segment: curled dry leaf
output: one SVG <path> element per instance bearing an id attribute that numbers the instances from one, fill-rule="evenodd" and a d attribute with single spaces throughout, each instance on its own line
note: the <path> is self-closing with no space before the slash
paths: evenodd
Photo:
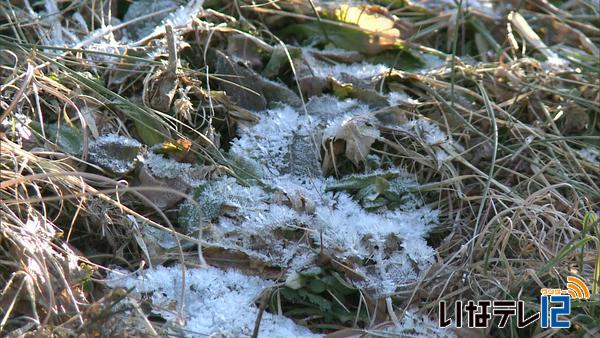
<path id="1" fill-rule="evenodd" d="M 157 68 L 156 72 L 150 72 L 144 80 L 143 101 L 146 106 L 162 112 L 167 112 L 170 110 L 172 102 L 179 85 L 179 79 L 176 73 L 168 70 L 164 65 Z"/>
<path id="2" fill-rule="evenodd" d="M 330 142 L 344 141 L 345 145 L 345 156 L 352 161 L 355 166 L 359 166 L 361 162 L 365 161 L 371 146 L 380 136 L 379 130 L 376 128 L 367 124 L 364 120 L 354 118 L 350 118 L 342 121 L 340 125 L 336 126 L 331 126 L 325 130 L 322 145 L 327 154 L 327 158 L 335 155 L 326 152 L 330 152 Z M 324 172 L 329 168 L 323 168 Z"/>
<path id="3" fill-rule="evenodd" d="M 289 206 L 296 211 L 301 212 L 305 212 L 310 215 L 314 214 L 316 206 L 314 201 L 310 198 L 304 195 L 297 191 L 290 193 L 283 190 L 279 190 L 274 194 L 274 198 L 275 202 L 281 203 Z"/>

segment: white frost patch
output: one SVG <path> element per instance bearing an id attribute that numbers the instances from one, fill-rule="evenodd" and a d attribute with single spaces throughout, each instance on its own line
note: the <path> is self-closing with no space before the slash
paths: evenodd
<path id="1" fill-rule="evenodd" d="M 270 234 L 279 231 L 283 231 L 306 224 L 311 220 L 308 216 L 298 212 L 288 206 L 275 203 L 272 195 L 255 186 L 246 187 L 239 184 L 232 178 L 224 178 L 207 183 L 197 200 L 201 207 L 201 215 L 206 221 L 218 217 L 221 211 L 229 217 L 220 217 L 213 228 L 206 232 L 206 240 L 218 246 L 243 252 L 256 259 L 281 266 L 287 266 L 295 255 L 298 247 L 295 242 L 291 242 Z M 190 225 L 194 231 L 198 222 L 199 214 L 195 213 L 188 201 L 181 208 L 192 211 L 183 217 L 189 218 L 179 220 Z"/>
<path id="2" fill-rule="evenodd" d="M 202 169 L 189 163 L 178 162 L 172 159 L 166 158 L 159 154 L 156 154 L 150 151 L 145 158 L 141 159 L 148 167 L 153 176 L 157 178 L 176 179 L 174 178 L 181 179 L 183 182 L 192 187 L 196 187 L 206 182 L 203 178 Z"/>
<path id="3" fill-rule="evenodd" d="M 241 126 L 240 131 L 240 138 L 232 143 L 230 152 L 238 157 L 254 160 L 263 166 L 264 171 L 275 177 L 283 174 L 290 169 L 290 150 L 296 137 L 304 137 L 308 143 L 312 143 L 313 148 L 304 150 L 308 158 L 315 158 L 316 148 L 320 143 L 320 135 L 314 131 L 323 130 L 332 119 L 339 119 L 342 115 L 345 119 L 368 114 L 370 110 L 368 106 L 353 99 L 340 100 L 332 96 L 326 95 L 318 97 L 312 97 L 306 105 L 308 116 L 303 112 L 286 105 L 273 109 L 257 113 L 260 118 L 260 123 L 250 126 Z M 317 146 L 313 143 L 315 139 Z"/>
<path id="4" fill-rule="evenodd" d="M 224 271 L 211 267 L 203 269 L 187 269 L 185 277 L 185 291 L 184 305 L 182 313 L 185 323 L 186 337 L 197 337 L 212 336 L 235 337 L 250 336 L 253 331 L 258 309 L 255 302 L 265 288 L 272 286 L 273 282 L 256 277 L 245 276 L 234 270 Z M 143 271 L 139 274 L 123 277 L 116 273 L 109 274 L 108 284 L 113 287 L 133 288 L 135 293 L 152 293 L 151 297 L 154 308 L 161 309 L 159 314 L 168 320 L 176 320 L 177 313 L 168 309 L 179 308 L 172 305 L 179 305 L 182 289 L 182 271 L 180 266 L 168 267 L 160 266 Z M 296 325 L 292 320 L 264 311 L 260 327 L 260 337 L 321 337 L 312 333 L 306 328 Z"/>
<path id="5" fill-rule="evenodd" d="M 266 121 L 251 127 L 242 128 L 242 137 L 237 141 L 232 144 L 231 152 L 245 158 L 249 158 L 263 162 L 267 170 L 277 177 L 286 166 L 287 160 L 285 156 L 288 152 L 295 131 L 299 129 L 300 117 L 294 108 L 287 106 L 279 109 L 271 110 L 264 112 L 261 117 L 261 121 Z"/>
<path id="6" fill-rule="evenodd" d="M 213 234 L 214 243 L 239 250 L 267 262 L 285 267 L 293 264 L 295 257 L 302 256 L 306 249 L 276 236 L 274 230 L 294 229 L 300 227 L 308 229 L 313 240 L 332 250 L 340 257 L 364 259 L 374 256 L 380 248 L 392 248 L 396 253 L 392 256 L 381 255 L 376 261 L 376 269 L 364 272 L 368 279 L 363 284 L 375 290 L 380 294 L 391 293 L 399 285 L 414 281 L 420 272 L 428 268 L 435 251 L 428 246 L 424 238 L 437 223 L 438 211 L 425 207 L 417 196 L 402 192 L 403 186 L 415 186 L 415 182 L 398 169 L 390 170 L 401 177 L 391 189 L 401 196 L 408 195 L 402 207 L 393 210 L 367 211 L 347 193 L 342 191 L 334 192 L 326 191 L 326 186 L 336 180 L 316 175 L 301 175 L 289 170 L 292 144 L 295 135 L 305 135 L 314 130 L 322 130 L 319 136 L 336 135 L 340 123 L 353 119 L 363 121 L 368 118 L 369 107 L 354 100 L 340 100 L 330 96 L 313 97 L 306 105 L 310 119 L 302 112 L 287 106 L 258 113 L 260 120 L 256 125 L 242 128 L 240 138 L 232 143 L 231 152 L 237 156 L 251 159 L 265 170 L 264 181 L 285 195 L 288 203 L 283 203 L 265 190 L 261 193 L 255 192 L 250 193 L 248 188 L 226 180 L 211 183 L 215 188 L 205 191 L 199 201 L 206 206 L 209 199 L 225 197 L 234 208 L 217 220 Z M 435 125 L 426 121 L 416 120 L 405 124 L 404 129 L 418 136 L 427 144 L 436 144 L 446 141 L 446 135 Z M 234 196 L 254 196 L 251 202 L 239 203 Z M 293 205 L 303 205 L 300 201 L 313 206 L 309 212 Z M 375 131 L 371 137 L 379 136 Z M 376 171 L 370 174 L 384 174 Z M 304 152 L 312 151 L 307 147 Z"/>
<path id="7" fill-rule="evenodd" d="M 163 21 L 164 24 L 170 24 L 174 27 L 183 27 L 189 25 L 201 9 L 204 1 L 202 0 L 191 0 L 184 6 L 180 6 L 175 12 L 168 15 Z"/>
<path id="8" fill-rule="evenodd" d="M 596 148 L 590 147 L 586 147 L 588 148 L 581 149 L 576 152 L 580 155 L 579 156 L 588 161 L 595 164 L 599 164 L 600 162 L 600 151 Z"/>
<path id="9" fill-rule="evenodd" d="M 419 315 L 410 310 L 405 312 L 399 326 L 393 325 L 388 326 L 381 330 L 373 330 L 372 334 L 377 336 L 381 335 L 383 337 L 420 337 L 424 338 L 428 337 L 447 338 L 457 337 L 451 329 L 444 328 L 440 328 L 436 322 L 423 315 Z"/>
<path id="10" fill-rule="evenodd" d="M 14 113 L 7 118 L 1 121 L 1 126 L 3 131 L 20 139 L 25 140 L 30 140 L 32 136 L 32 133 L 29 126 L 32 120 L 27 116 L 21 113 Z"/>
<path id="11" fill-rule="evenodd" d="M 371 254 L 373 248 L 384 246 L 388 240 L 396 242 L 398 246 L 405 245 L 409 256 L 420 263 L 428 261 L 431 256 L 431 249 L 424 251 L 410 251 L 414 249 L 421 249 L 428 246 L 418 245 L 413 245 L 409 242 L 421 241 L 437 220 L 438 212 L 424 207 L 424 208 L 407 211 L 388 211 L 381 213 L 367 212 L 355 201 L 348 195 L 344 193 L 338 193 L 335 197 L 331 196 L 330 205 L 318 206 L 316 210 L 317 222 L 321 223 L 324 229 L 325 244 L 328 248 L 332 246 L 341 251 L 343 256 L 353 256 L 364 258 Z M 315 236 L 315 240 L 319 242 L 319 236 Z"/>
<path id="12" fill-rule="evenodd" d="M 430 145 L 434 145 L 444 143 L 447 139 L 447 135 L 435 124 L 426 120 L 422 119 L 416 119 L 408 122 L 400 127 L 400 129 L 410 133 L 418 137 L 423 140 L 425 144 Z"/>
<path id="13" fill-rule="evenodd" d="M 390 92 L 387 96 L 388 97 L 388 101 L 392 107 L 393 106 L 398 105 L 402 103 L 417 104 L 419 103 L 418 100 L 413 99 L 406 94 L 407 93 L 402 93 L 394 91 Z"/>
<path id="14" fill-rule="evenodd" d="M 354 63 L 350 64 L 336 63 L 332 65 L 313 56 L 311 52 L 312 48 L 304 48 L 302 51 L 304 58 L 311 69 L 314 76 L 324 78 L 331 76 L 337 79 L 341 78 L 342 74 L 347 74 L 360 79 L 370 79 L 383 73 L 389 71 L 389 66 L 378 64 L 372 64 L 365 62 Z M 339 54 L 339 51 L 335 49 L 326 49 L 321 51 L 324 52 L 331 51 Z"/>

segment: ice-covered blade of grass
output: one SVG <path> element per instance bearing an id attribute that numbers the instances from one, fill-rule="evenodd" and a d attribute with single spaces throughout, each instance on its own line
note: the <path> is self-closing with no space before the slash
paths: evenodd
<path id="1" fill-rule="evenodd" d="M 176 319 L 176 312 L 167 309 L 175 308 L 171 305 L 179 302 L 182 290 L 185 294 L 183 312 L 185 337 L 201 337 L 210 336 L 235 337 L 250 336 L 253 331 L 258 309 L 255 302 L 265 288 L 270 287 L 273 282 L 256 277 L 250 277 L 233 270 L 225 271 L 210 267 L 203 269 L 186 269 L 185 284 L 185 289 L 181 290 L 182 280 L 181 267 L 158 267 L 144 271 L 139 274 L 123 277 L 117 273 L 112 273 L 109 277 L 109 286 L 114 287 L 132 288 L 136 294 L 151 294 L 151 299 L 154 309 L 160 309 L 159 314 L 167 320 L 172 321 Z M 265 312 L 262 318 L 259 337 L 319 337 L 306 328 L 296 325 L 291 319 Z"/>

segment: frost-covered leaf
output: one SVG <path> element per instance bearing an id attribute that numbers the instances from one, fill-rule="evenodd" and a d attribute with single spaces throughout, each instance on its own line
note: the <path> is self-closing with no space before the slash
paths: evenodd
<path id="1" fill-rule="evenodd" d="M 363 120 L 359 118 L 352 118 L 346 117 L 331 124 L 324 132 L 323 142 L 323 146 L 326 151 L 329 149 L 329 143 L 338 140 L 343 140 L 345 143 L 345 156 L 353 162 L 355 166 L 359 166 L 360 163 L 364 161 L 370 150 L 371 145 L 380 137 L 379 130 L 374 127 L 369 125 Z"/>
<path id="2" fill-rule="evenodd" d="M 146 187 L 155 188 L 151 190 L 140 191 L 140 193 L 150 200 L 149 201 L 161 209 L 165 209 L 173 206 L 183 199 L 183 197 L 177 194 L 171 192 L 167 192 L 159 188 L 167 188 L 177 190 L 185 193 L 189 187 L 185 183 L 177 179 L 168 179 L 155 177 L 148 165 L 144 165 L 141 169 L 139 175 L 140 185 Z"/>
<path id="3" fill-rule="evenodd" d="M 136 159 L 140 154 L 142 145 L 137 140 L 114 134 L 110 134 L 99 137 L 89 144 L 89 160 L 94 163 L 104 168 L 109 170 L 118 175 L 123 175 L 131 171 L 134 167 Z"/>
<path id="4" fill-rule="evenodd" d="M 184 197 L 177 194 L 164 191 L 161 191 L 160 187 L 170 188 L 186 194 L 191 189 L 204 184 L 206 179 L 215 177 L 219 175 L 221 170 L 218 166 L 202 166 L 179 162 L 173 159 L 164 157 L 160 154 L 149 151 L 143 159 L 144 164 L 139 173 L 139 178 L 142 186 L 154 187 L 159 189 L 148 191 L 142 191 L 141 193 L 151 200 L 157 205 L 164 208 L 173 206 Z"/>

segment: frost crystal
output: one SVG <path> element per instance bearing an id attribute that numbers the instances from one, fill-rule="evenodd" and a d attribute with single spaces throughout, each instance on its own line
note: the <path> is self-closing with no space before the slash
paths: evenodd
<path id="1" fill-rule="evenodd" d="M 258 309 L 255 302 L 264 289 L 271 286 L 272 282 L 255 277 L 245 276 L 235 271 L 224 271 L 211 267 L 203 269 L 187 269 L 185 277 L 185 292 L 183 315 L 185 323 L 186 337 L 203 337 L 207 336 L 228 337 L 250 336 L 253 331 Z M 176 320 L 176 312 L 168 310 L 174 302 L 179 302 L 182 290 L 182 270 L 180 266 L 168 267 L 159 266 L 136 275 L 131 275 L 124 277 L 116 273 L 111 273 L 108 279 L 111 287 L 133 288 L 136 293 L 150 293 L 153 305 L 160 310 L 160 314 L 167 320 Z M 319 335 L 313 334 L 306 328 L 297 325 L 291 320 L 284 317 L 264 312 L 260 326 L 260 337 L 319 337 Z"/>
<path id="2" fill-rule="evenodd" d="M 577 151 L 580 157 L 594 164 L 599 164 L 600 162 L 600 152 L 597 148 L 589 147 L 587 148 L 581 149 Z"/>
<path id="3" fill-rule="evenodd" d="M 406 186 L 416 186 L 415 182 L 397 169 L 390 171 L 371 171 L 372 175 L 394 173 L 399 177 L 387 183 L 389 193 L 397 195 L 401 203 L 400 207 L 369 212 L 346 191 L 329 192 L 325 189 L 335 179 L 290 171 L 294 135 L 310 135 L 312 129 L 319 129 L 324 131 L 313 135 L 320 143 L 320 138 L 335 135 L 344 121 L 354 120 L 365 124 L 368 119 L 369 106 L 354 100 L 340 100 L 330 96 L 312 97 L 306 106 L 309 116 L 289 106 L 257 113 L 261 119 L 256 125 L 243 127 L 240 131 L 240 138 L 232 143 L 231 152 L 240 158 L 250 158 L 265 169 L 264 181 L 271 187 L 260 191 L 251 191 L 259 188 L 243 187 L 231 180 L 222 180 L 212 183 L 197 201 L 204 206 L 217 205 L 220 213 L 211 235 L 212 243 L 240 251 L 271 264 L 298 267 L 294 260 L 305 256 L 306 249 L 280 235 L 282 231 L 292 231 L 299 228 L 306 228 L 315 242 L 334 251 L 339 257 L 364 259 L 370 257 L 381 249 L 396 251 L 397 255 L 380 257 L 365 283 L 382 293 L 390 293 L 400 284 L 414 281 L 419 273 L 415 267 L 422 271 L 430 265 L 434 252 L 425 242 L 424 237 L 437 223 L 438 211 L 425 207 L 418 196 L 407 192 Z M 405 128 L 431 145 L 447 140 L 445 134 L 435 125 L 425 121 L 418 120 L 407 123 Z M 298 152 L 310 154 L 314 145 L 308 141 Z M 234 207 L 225 211 L 220 207 L 227 204 Z M 377 130 L 373 128 L 372 138 L 378 136 Z M 364 132 L 370 132 L 370 127 L 363 125 Z M 276 198 L 277 193 L 285 198 Z M 218 215 L 213 211 L 212 216 Z"/>
<path id="4" fill-rule="evenodd" d="M 333 65 L 315 58 L 311 52 L 315 49 L 305 48 L 303 51 L 303 56 L 313 73 L 315 77 L 327 78 L 329 75 L 339 80 L 343 74 L 348 74 L 360 79 L 370 79 L 383 73 L 389 71 L 389 67 L 381 64 L 372 64 L 364 62 L 349 64 L 337 63 Z M 330 51 L 335 53 L 339 53 L 339 51 L 334 49 L 326 50 L 323 51 Z"/>
<path id="5" fill-rule="evenodd" d="M 30 140 L 32 135 L 29 125 L 32 120 L 27 116 L 23 114 L 19 113 L 15 113 L 10 117 L 3 120 L 0 125 L 1 129 L 9 134 L 13 135 L 17 138 L 25 140 Z"/>
<path id="6" fill-rule="evenodd" d="M 297 112 L 289 106 L 285 107 L 278 109 L 266 111 L 260 118 L 267 123 L 260 123 L 254 127 L 242 129 L 242 137 L 232 145 L 231 152 L 242 157 L 248 157 L 252 159 L 263 163 L 268 171 L 277 177 L 287 166 L 287 156 L 294 132 L 300 128 L 300 118 Z"/>
<path id="7" fill-rule="evenodd" d="M 437 323 L 425 316 L 416 314 L 409 309 L 404 315 L 400 325 L 396 326 L 392 324 L 392 325 L 386 327 L 381 331 L 373 331 L 372 334 L 376 336 L 393 337 L 412 337 L 427 338 L 431 337 L 444 338 L 454 338 L 456 336 L 452 330 L 439 327 Z"/>
<path id="8" fill-rule="evenodd" d="M 433 145 L 442 143 L 446 141 L 447 135 L 443 132 L 440 129 L 437 125 L 431 122 L 421 119 L 413 120 L 401 126 L 399 128 L 418 137 L 424 141 L 428 145 Z"/>
<path id="9" fill-rule="evenodd" d="M 125 174 L 133 168 L 134 162 L 140 151 L 142 146 L 137 140 L 114 134 L 108 134 L 98 138 L 89 144 L 89 160 L 94 163 L 108 169 L 117 174 Z"/>

